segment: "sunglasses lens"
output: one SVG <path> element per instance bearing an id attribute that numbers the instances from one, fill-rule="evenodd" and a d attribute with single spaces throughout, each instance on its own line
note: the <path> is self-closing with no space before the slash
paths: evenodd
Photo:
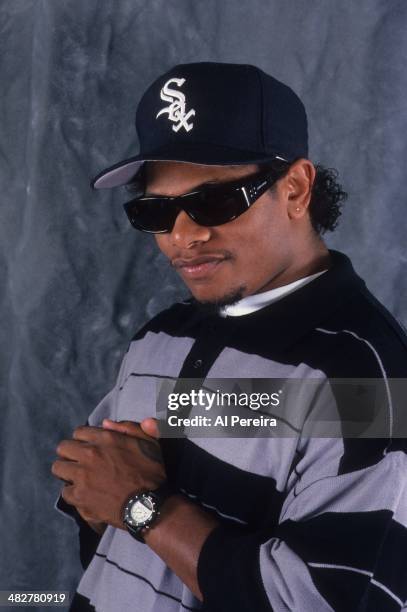
<path id="1" fill-rule="evenodd" d="M 178 213 L 177 207 L 167 200 L 158 198 L 152 198 L 144 200 L 133 200 L 124 205 L 128 217 L 132 225 L 139 230 L 152 233 L 159 233 L 171 231 L 175 222 L 176 217 Z"/>
<path id="2" fill-rule="evenodd" d="M 247 208 L 243 195 L 240 190 L 235 190 L 231 192 L 230 190 L 220 191 L 219 189 L 211 193 L 211 191 L 203 192 L 200 195 L 199 201 L 195 202 L 188 208 L 188 212 L 195 221 L 201 225 L 206 226 L 214 226 L 224 224 L 231 221 L 244 212 Z"/>

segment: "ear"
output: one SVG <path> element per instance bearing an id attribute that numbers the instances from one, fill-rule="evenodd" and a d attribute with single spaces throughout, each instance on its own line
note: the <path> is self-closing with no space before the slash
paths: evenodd
<path id="1" fill-rule="evenodd" d="M 316 169 L 310 160 L 302 158 L 292 164 L 285 178 L 285 189 L 287 204 L 287 213 L 290 218 L 294 219 L 298 219 L 302 217 L 306 214 L 311 198 L 312 187 L 315 179 Z"/>

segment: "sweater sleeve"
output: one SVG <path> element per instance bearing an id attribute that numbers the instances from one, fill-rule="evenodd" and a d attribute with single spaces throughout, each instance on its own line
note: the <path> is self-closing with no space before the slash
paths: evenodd
<path id="1" fill-rule="evenodd" d="M 343 612 L 400 611 L 407 598 L 407 461 L 405 440 L 398 440 L 389 448 L 388 440 L 358 439 L 346 442 L 339 438 L 311 438 L 301 444 L 301 459 L 296 465 L 297 480 L 285 499 L 277 526 L 270 531 L 248 532 L 244 529 L 223 523 L 211 533 L 203 546 L 198 563 L 198 580 L 207 610 L 211 612 L 272 612 L 325 612 L 332 611 Z M 343 456 L 353 455 L 353 465 L 344 463 Z"/>

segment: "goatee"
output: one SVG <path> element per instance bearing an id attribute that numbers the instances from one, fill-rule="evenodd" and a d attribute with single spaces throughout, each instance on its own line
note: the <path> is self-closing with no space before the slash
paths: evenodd
<path id="1" fill-rule="evenodd" d="M 214 314 L 218 312 L 220 308 L 234 304 L 241 300 L 243 298 L 246 287 L 242 286 L 232 290 L 228 293 L 217 297 L 211 300 L 200 300 L 191 295 L 190 301 L 201 309 L 205 311 L 209 314 L 213 313 Z"/>

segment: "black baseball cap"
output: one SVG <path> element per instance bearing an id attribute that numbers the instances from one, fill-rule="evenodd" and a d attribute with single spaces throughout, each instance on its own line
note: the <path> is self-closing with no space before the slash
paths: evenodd
<path id="1" fill-rule="evenodd" d="M 109 188 L 127 184 L 132 181 L 145 161 L 177 161 L 209 165 L 235 165 L 267 162 L 276 158 L 291 161 L 308 155 L 308 136 L 306 112 L 303 103 L 290 87 L 252 65 L 208 62 L 179 64 L 155 80 L 142 96 L 136 112 L 136 127 L 140 145 L 139 155 L 121 161 L 99 173 L 91 182 L 93 189 Z"/>

